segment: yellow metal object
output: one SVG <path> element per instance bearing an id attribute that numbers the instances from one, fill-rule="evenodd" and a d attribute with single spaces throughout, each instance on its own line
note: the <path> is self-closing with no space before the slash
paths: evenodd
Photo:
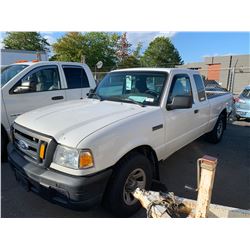
<path id="1" fill-rule="evenodd" d="M 41 144 L 39 152 L 39 157 L 42 159 L 44 159 L 45 153 L 45 144 Z"/>
<path id="2" fill-rule="evenodd" d="M 79 167 L 80 169 L 85 168 L 93 167 L 94 165 L 94 163 L 92 155 L 90 152 L 86 152 L 84 151 L 80 153 L 79 163 Z"/>

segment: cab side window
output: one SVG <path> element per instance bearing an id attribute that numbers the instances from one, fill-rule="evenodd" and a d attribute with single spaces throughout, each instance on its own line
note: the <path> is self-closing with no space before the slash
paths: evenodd
<path id="1" fill-rule="evenodd" d="M 171 104 L 175 96 L 191 96 L 192 98 L 192 92 L 190 80 L 189 76 L 185 74 L 178 74 L 173 77 L 173 78 L 168 97 L 167 104 Z"/>
<path id="2" fill-rule="evenodd" d="M 60 80 L 59 74 L 57 66 L 52 66 L 50 67 L 42 68 L 38 70 L 37 69 L 32 71 L 20 80 L 18 82 L 15 86 L 12 92 L 14 94 L 45 91 L 57 90 L 61 89 Z"/>

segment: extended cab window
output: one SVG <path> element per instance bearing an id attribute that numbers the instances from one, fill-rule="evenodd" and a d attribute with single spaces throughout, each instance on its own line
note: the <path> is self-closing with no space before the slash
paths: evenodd
<path id="1" fill-rule="evenodd" d="M 36 69 L 27 74 L 27 75 L 20 80 L 19 81 L 15 86 L 12 93 L 16 94 L 20 93 L 37 92 L 45 91 L 58 90 L 60 89 L 60 79 L 58 70 L 57 66 L 51 66 L 49 67 L 41 67 L 40 69 Z"/>
<path id="2" fill-rule="evenodd" d="M 64 73 L 66 78 L 68 89 L 84 88 L 88 88 L 89 86 L 89 82 L 86 73 L 82 67 L 67 66 L 63 66 Z"/>
<path id="3" fill-rule="evenodd" d="M 172 82 L 168 98 L 167 103 L 170 104 L 172 103 L 174 97 L 177 96 L 192 96 L 192 92 L 190 80 L 189 76 L 184 74 L 175 75 L 172 81 Z"/>
<path id="4" fill-rule="evenodd" d="M 200 75 L 196 74 L 193 75 L 197 90 L 199 101 L 205 101 L 206 99 L 205 89 L 203 81 Z"/>

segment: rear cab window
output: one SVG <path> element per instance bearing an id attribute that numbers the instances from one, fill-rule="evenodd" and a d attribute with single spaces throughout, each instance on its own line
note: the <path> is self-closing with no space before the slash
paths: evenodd
<path id="1" fill-rule="evenodd" d="M 65 66 L 64 64 L 63 69 L 67 84 L 67 88 L 70 89 L 85 88 L 89 88 L 89 81 L 85 71 L 81 66 Z"/>

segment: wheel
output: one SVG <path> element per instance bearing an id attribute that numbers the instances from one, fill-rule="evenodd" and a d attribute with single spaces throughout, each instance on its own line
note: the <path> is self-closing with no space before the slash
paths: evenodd
<path id="1" fill-rule="evenodd" d="M 148 189 L 150 188 L 152 181 L 152 170 L 150 161 L 142 154 L 137 153 L 130 155 L 121 161 L 115 169 L 108 185 L 104 198 L 104 206 L 114 214 L 120 217 L 126 217 L 136 212 L 141 206 L 138 200 L 133 197 L 132 193 L 135 189 L 137 187 Z"/>
<path id="2" fill-rule="evenodd" d="M 224 123 L 226 122 L 224 116 L 221 114 L 218 118 L 218 119 L 212 131 L 207 134 L 206 137 L 208 141 L 213 143 L 217 143 L 221 140 L 223 135 L 224 129 L 226 127 Z"/>
<path id="3" fill-rule="evenodd" d="M 239 121 L 240 121 L 240 116 L 236 116 L 236 120 Z"/>

